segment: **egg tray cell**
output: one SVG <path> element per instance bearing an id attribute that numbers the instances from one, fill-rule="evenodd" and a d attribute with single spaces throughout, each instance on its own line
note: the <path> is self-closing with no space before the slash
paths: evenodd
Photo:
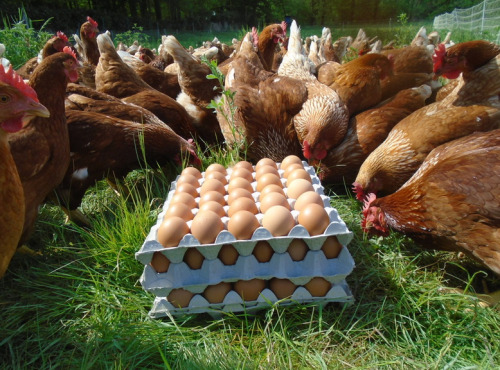
<path id="1" fill-rule="evenodd" d="M 159 318 L 167 316 L 179 316 L 193 314 L 207 313 L 215 318 L 221 317 L 226 313 L 232 312 L 235 313 L 242 312 L 253 313 L 271 306 L 277 304 L 284 306 L 294 304 L 306 304 L 325 305 L 332 302 L 350 303 L 354 301 L 353 296 L 345 280 L 333 284 L 329 291 L 324 296 L 318 297 L 313 297 L 305 287 L 299 286 L 289 298 L 279 300 L 273 292 L 269 288 L 265 288 L 260 294 L 257 300 L 253 301 L 244 301 L 236 291 L 232 290 L 226 295 L 222 303 L 209 303 L 202 295 L 198 294 L 194 295 L 188 306 L 183 308 L 175 307 L 164 297 L 156 297 L 154 301 L 153 306 L 149 313 L 152 318 Z"/>
<path id="2" fill-rule="evenodd" d="M 200 269 L 193 270 L 184 262 L 170 265 L 166 273 L 157 273 L 150 265 L 146 265 L 140 281 L 145 290 L 159 296 L 167 296 L 172 289 L 182 288 L 196 294 L 203 292 L 207 286 L 217 284 L 221 282 L 234 282 L 240 280 L 260 279 L 267 280 L 274 278 L 289 279 L 296 285 L 304 285 L 314 277 L 319 276 L 334 284 L 344 280 L 352 271 L 354 267 L 354 261 L 347 248 L 343 246 L 338 256 L 330 259 L 326 258 L 322 250 L 309 250 L 302 261 L 293 261 L 288 253 L 274 253 L 269 262 L 259 262 L 254 255 L 240 256 L 234 265 L 224 265 L 219 259 L 205 260 Z"/>

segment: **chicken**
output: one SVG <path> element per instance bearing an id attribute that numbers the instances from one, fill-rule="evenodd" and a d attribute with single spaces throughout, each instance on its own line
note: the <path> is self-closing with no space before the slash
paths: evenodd
<path id="1" fill-rule="evenodd" d="M 28 85 L 13 71 L 11 64 L 7 70 L 0 64 L 0 236 L 0 279 L 3 277 L 16 250 L 22 233 L 25 215 L 24 211 L 25 205 L 23 189 L 14 160 L 11 154 L 7 137 L 11 134 L 20 130 L 35 116 L 44 117 L 49 117 L 50 113 L 39 101 L 35 91 Z"/>
<path id="2" fill-rule="evenodd" d="M 350 43 L 349 48 L 346 54 L 349 60 L 358 56 L 366 54 L 370 49 L 370 45 L 375 41 L 376 37 L 369 39 L 366 34 L 366 33 L 363 29 L 359 29 L 358 33 L 355 39 Z"/>
<path id="3" fill-rule="evenodd" d="M 406 47 L 381 51 L 381 54 L 387 56 L 391 61 L 393 65 L 393 71 L 395 74 L 400 73 L 433 73 L 433 66 L 432 53 L 424 46 L 406 46 Z"/>
<path id="4" fill-rule="evenodd" d="M 68 83 L 76 81 L 78 77 L 76 55 L 66 46 L 63 52 L 56 53 L 43 59 L 31 76 L 29 82 L 31 86 L 36 92 L 40 101 L 50 111 L 50 117 L 36 117 L 22 130 L 9 136 L 11 151 L 16 164 L 23 187 L 25 198 L 25 220 L 20 244 L 27 241 L 33 229 L 38 212 L 38 208 L 45 198 L 62 180 L 69 163 L 70 155 L 68 133 L 64 109 L 65 90 Z"/>
<path id="5" fill-rule="evenodd" d="M 402 90 L 420 86 L 423 84 L 431 84 L 433 75 L 430 73 L 418 73 L 403 72 L 399 73 L 395 73 L 391 76 L 389 76 L 380 82 L 382 94 L 381 101 L 385 100 L 392 97 Z"/>
<path id="6" fill-rule="evenodd" d="M 87 21 L 82 24 L 80 28 L 80 38 L 82 45 L 83 53 L 82 57 L 84 62 L 97 66 L 99 59 L 99 50 L 97 44 L 97 35 L 99 34 L 98 23 L 88 16 Z"/>
<path id="7" fill-rule="evenodd" d="M 134 69 L 138 76 L 143 80 L 149 85 L 159 91 L 174 99 L 176 99 L 179 94 L 181 90 L 178 80 L 178 75 L 165 72 L 156 68 L 150 64 L 142 64 L 144 65 L 138 66 Z"/>
<path id="8" fill-rule="evenodd" d="M 72 110 L 66 110 L 66 116 L 68 125 L 71 154 L 70 164 L 62 182 L 56 189 L 58 197 L 67 214 L 71 214 L 80 204 L 86 190 L 98 181 L 110 176 L 121 181 L 131 170 L 143 168 L 146 163 L 152 167 L 163 166 L 170 162 L 181 165 L 185 162 L 200 167 L 202 163 L 195 152 L 193 143 L 182 138 L 166 125 L 162 124 L 143 124 L 117 118 L 102 113 Z"/>
<path id="9" fill-rule="evenodd" d="M 140 78 L 135 71 L 124 62 L 118 54 L 109 35 L 105 34 L 100 34 L 97 39 L 100 53 L 99 63 L 96 69 L 96 90 L 116 97 L 128 103 L 133 103 L 149 110 L 170 127 L 179 135 L 186 139 L 195 137 L 196 133 L 192 125 L 192 120 L 184 108 L 173 99 L 153 88 Z"/>
<path id="10" fill-rule="evenodd" d="M 257 31 L 256 27 L 252 28 L 252 32 L 254 36 L 254 40 L 258 40 L 257 43 L 258 53 L 261 60 L 263 66 L 265 70 L 270 71 L 273 64 L 274 57 L 276 50 L 276 46 L 279 41 L 283 42 L 286 36 L 286 22 L 283 21 L 281 24 L 273 24 L 266 26 L 257 36 Z"/>
<path id="11" fill-rule="evenodd" d="M 397 123 L 410 114 L 425 105 L 425 101 L 431 94 L 430 86 L 424 85 L 417 88 L 407 89 L 400 92 L 391 100 L 382 106 L 364 111 L 351 118 L 347 134 L 342 142 L 330 150 L 325 158 L 318 162 L 314 161 L 310 163 L 317 168 L 318 175 L 323 183 L 338 184 L 351 184 L 355 179 L 360 167 L 369 154 L 379 146 L 386 138 L 390 131 Z"/>
<path id="12" fill-rule="evenodd" d="M 367 193 L 376 193 L 380 191 L 384 194 L 389 194 L 394 192 L 414 174 L 431 150 L 438 146 L 447 142 L 470 134 L 477 131 L 488 131 L 500 127 L 500 109 L 491 107 L 478 105 L 458 107 L 439 108 L 438 103 L 430 104 L 431 110 L 427 106 L 411 114 L 396 125 L 390 132 L 386 140 L 375 149 L 364 161 L 355 180 L 354 186 L 359 200 L 363 200 Z"/>
<path id="13" fill-rule="evenodd" d="M 311 64 L 307 57 L 303 54 L 302 49 L 300 30 L 295 21 L 293 21 L 290 30 L 288 50 L 278 70 L 278 75 L 294 78 L 304 83 L 307 89 L 307 99 L 304 103 L 300 112 L 294 116 L 293 120 L 299 141 L 303 146 L 304 158 L 321 160 L 326 156 L 327 151 L 339 143 L 343 138 L 347 130 L 349 114 L 346 106 L 337 93 L 324 84 L 320 83 L 311 72 Z"/>
<path id="14" fill-rule="evenodd" d="M 500 162 L 500 129 L 484 133 L 476 133 L 444 144 L 432 150 L 418 171 L 395 193 L 378 199 L 372 194 L 365 200 L 362 225 L 365 232 L 387 235 L 389 228 L 403 233 L 413 238 L 425 247 L 451 251 L 455 250 L 463 252 L 479 261 L 500 276 Z"/>

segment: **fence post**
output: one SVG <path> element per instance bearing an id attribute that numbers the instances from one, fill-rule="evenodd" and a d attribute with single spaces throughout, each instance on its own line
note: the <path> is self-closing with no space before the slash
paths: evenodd
<path id="1" fill-rule="evenodd" d="M 481 26 L 481 36 L 483 33 L 484 26 L 485 12 L 486 4 L 486 0 L 484 0 L 483 3 L 482 17 Z"/>

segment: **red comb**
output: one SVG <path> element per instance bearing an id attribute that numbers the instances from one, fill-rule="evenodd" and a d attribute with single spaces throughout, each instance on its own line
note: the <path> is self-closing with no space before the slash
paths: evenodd
<path id="1" fill-rule="evenodd" d="M 252 31 L 253 43 L 255 47 L 258 47 L 258 32 L 256 28 L 257 27 L 252 27 Z"/>
<path id="2" fill-rule="evenodd" d="M 286 21 L 282 21 L 281 26 L 281 27 L 283 31 L 283 35 L 286 36 L 287 25 Z"/>
<path id="3" fill-rule="evenodd" d="M 68 54 L 72 55 L 76 62 L 77 58 L 76 55 L 72 49 L 70 47 L 66 46 L 63 48 L 63 52 Z"/>
<path id="4" fill-rule="evenodd" d="M 37 102 L 39 102 L 37 95 L 35 91 L 32 87 L 25 83 L 23 79 L 13 70 L 13 69 L 11 64 L 6 72 L 2 64 L 0 67 L 0 81 L 13 87 L 17 89 L 27 96 L 31 98 Z"/>
<path id="5" fill-rule="evenodd" d="M 89 16 L 88 15 L 87 20 L 92 26 L 96 28 L 98 27 L 98 23 Z"/>
<path id="6" fill-rule="evenodd" d="M 435 50 L 433 56 L 432 54 L 432 58 L 434 65 L 434 73 L 442 64 L 443 58 L 446 53 L 446 48 L 444 43 L 440 43 Z"/>
<path id="7" fill-rule="evenodd" d="M 370 208 L 372 202 L 376 199 L 376 195 L 374 193 L 370 193 L 365 197 L 363 205 L 363 209 L 362 211 L 364 216 L 366 216 L 369 208 Z"/>
<path id="8" fill-rule="evenodd" d="M 66 42 L 68 42 L 68 38 L 63 32 L 59 31 L 58 30 L 56 34 L 58 38 Z"/>

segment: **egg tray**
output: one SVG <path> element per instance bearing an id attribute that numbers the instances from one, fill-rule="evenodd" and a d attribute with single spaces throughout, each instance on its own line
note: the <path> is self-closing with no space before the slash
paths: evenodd
<path id="1" fill-rule="evenodd" d="M 195 294 L 203 292 L 207 286 L 217 284 L 221 282 L 234 282 L 240 280 L 249 280 L 255 278 L 263 280 L 269 280 L 273 278 L 289 279 L 296 285 L 304 285 L 315 276 L 320 276 L 334 284 L 344 280 L 352 271 L 354 267 L 354 262 L 347 248 L 343 246 L 338 256 L 330 259 L 326 258 L 322 250 L 309 250 L 302 261 L 293 261 L 288 253 L 274 253 L 269 262 L 259 262 L 254 255 L 240 256 L 234 265 L 224 265 L 219 259 L 205 260 L 200 269 L 193 270 L 184 262 L 170 264 L 168 271 L 164 273 L 157 273 L 151 265 L 146 265 L 140 281 L 145 290 L 158 296 L 167 296 L 172 289 L 181 288 L 188 290 Z"/>
<path id="2" fill-rule="evenodd" d="M 236 313 L 240 312 L 253 313 L 259 310 L 271 307 L 273 305 L 278 304 L 284 306 L 294 304 L 306 304 L 325 305 L 331 302 L 349 303 L 355 301 L 345 279 L 332 285 L 330 289 L 324 296 L 318 297 L 313 297 L 305 287 L 299 285 L 290 298 L 279 300 L 273 292 L 269 288 L 265 288 L 260 294 L 257 300 L 253 301 L 244 301 L 236 291 L 232 290 L 226 295 L 222 303 L 209 303 L 202 295 L 198 294 L 194 295 L 188 306 L 183 308 L 175 307 L 164 297 L 156 297 L 154 301 L 153 306 L 149 313 L 152 318 L 159 318 L 167 316 L 179 316 L 192 314 L 207 313 L 213 317 L 218 318 L 229 312 Z"/>

